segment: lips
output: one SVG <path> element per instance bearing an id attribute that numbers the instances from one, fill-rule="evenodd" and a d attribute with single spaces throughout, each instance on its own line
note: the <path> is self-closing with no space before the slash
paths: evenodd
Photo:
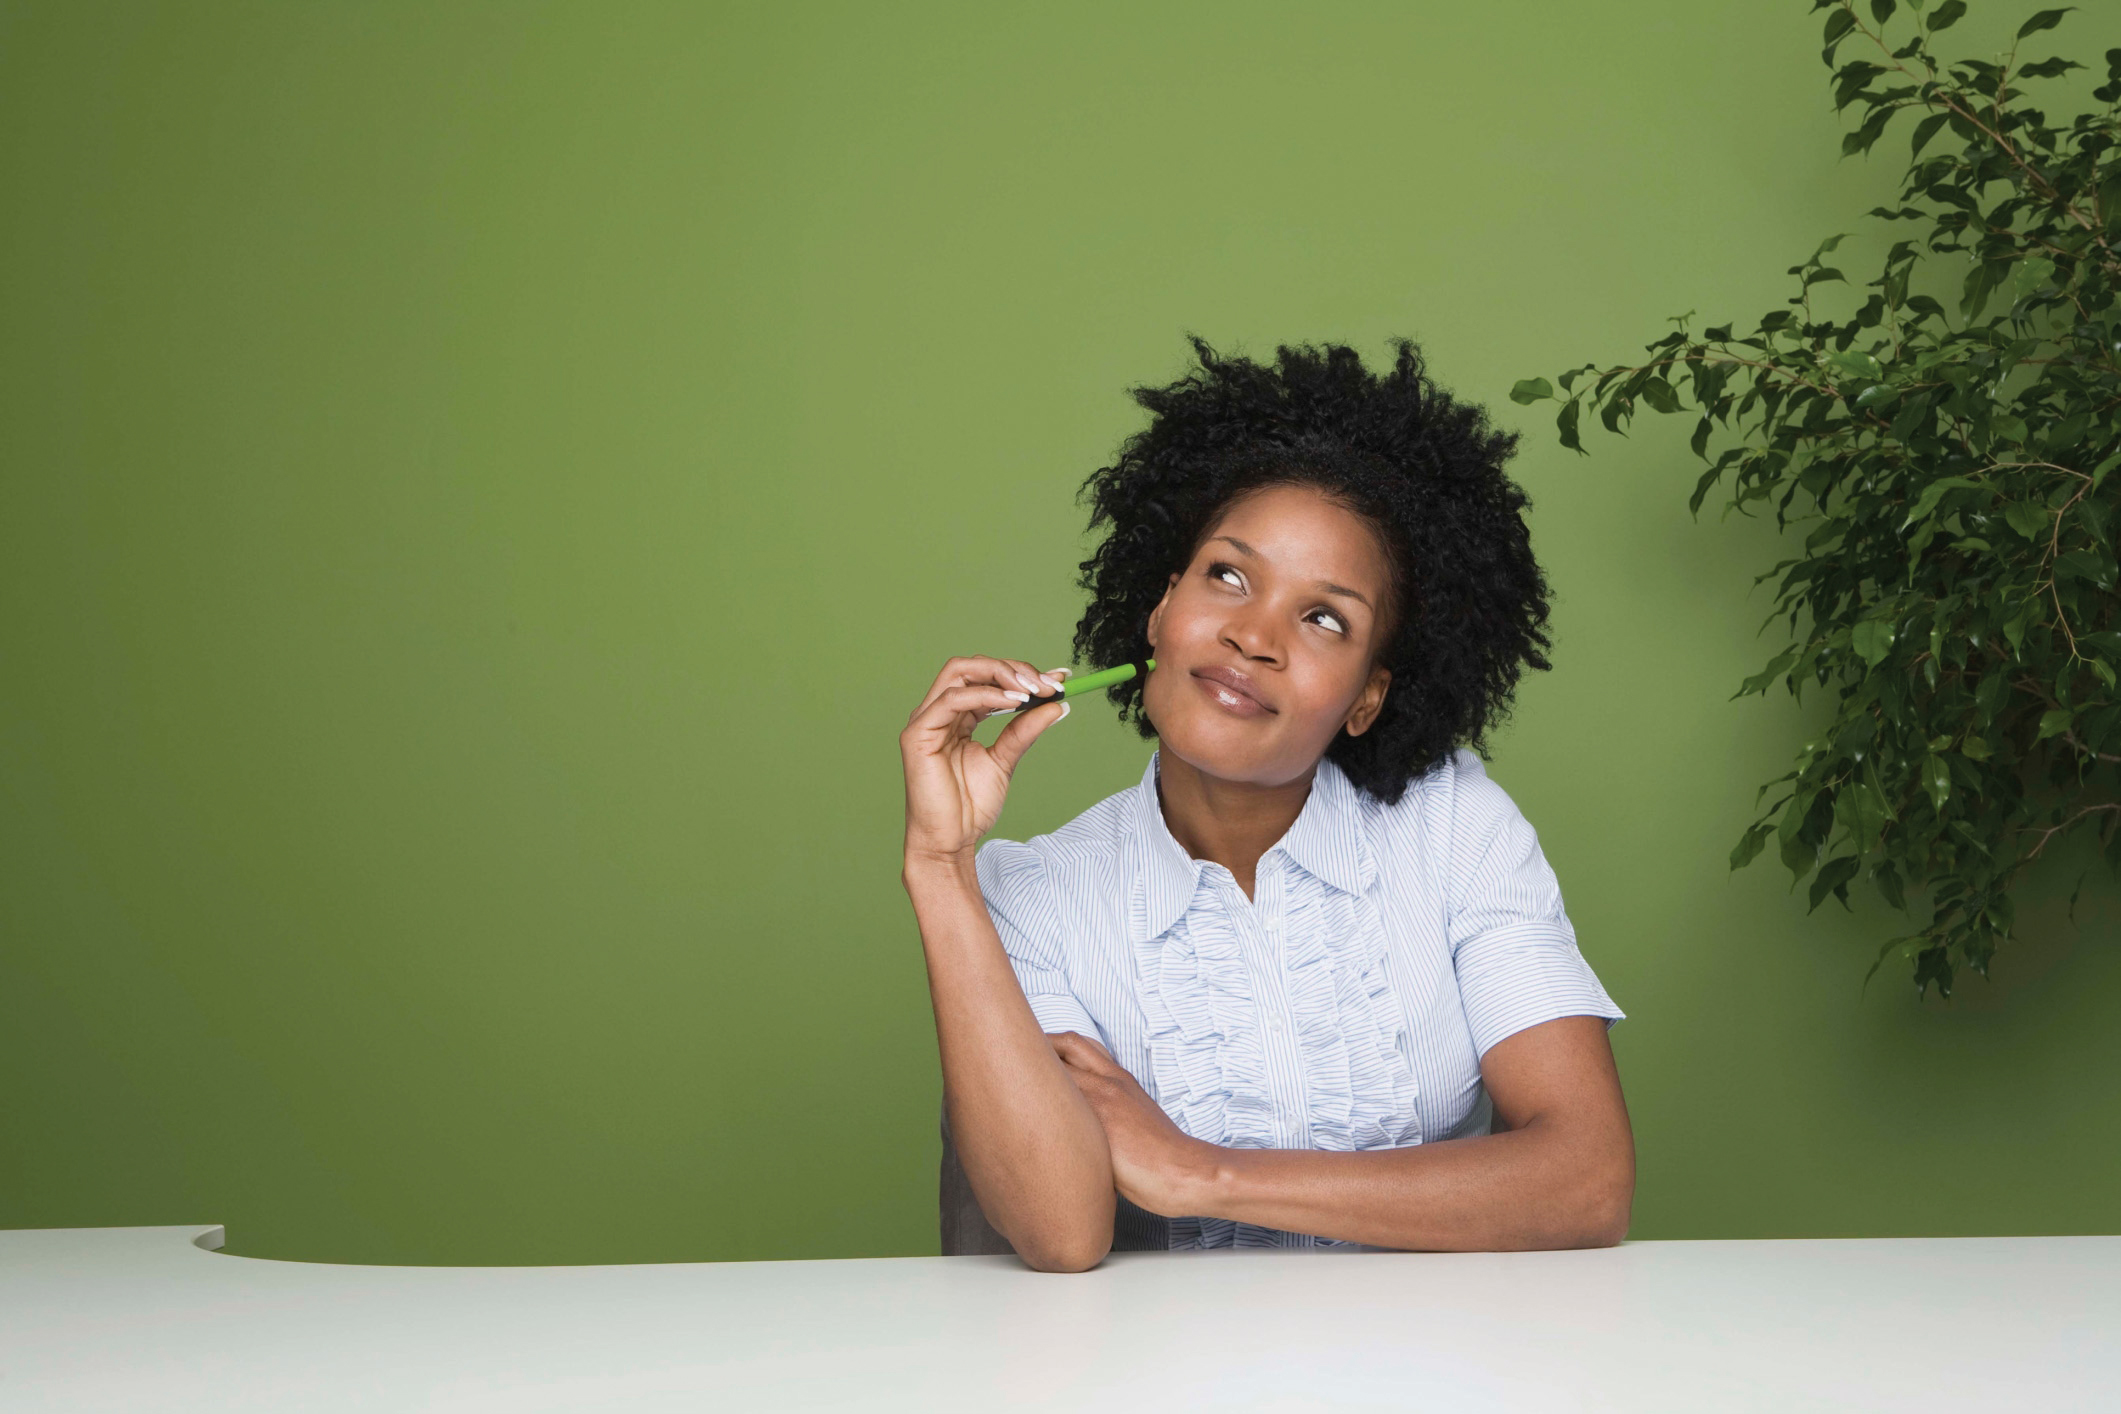
<path id="1" fill-rule="evenodd" d="M 1242 672 L 1226 667 L 1216 666 L 1194 669 L 1191 676 L 1212 703 L 1233 715 L 1252 716 L 1276 714 L 1277 710 L 1262 699 L 1253 680 Z"/>

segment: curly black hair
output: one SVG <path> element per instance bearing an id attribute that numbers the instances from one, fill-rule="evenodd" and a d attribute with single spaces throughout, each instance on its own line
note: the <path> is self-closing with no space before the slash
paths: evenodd
<path id="1" fill-rule="evenodd" d="M 1147 617 L 1234 499 L 1270 485 L 1314 486 L 1364 517 L 1381 536 L 1398 598 L 1380 660 L 1393 676 L 1381 713 L 1361 737 L 1340 733 L 1326 753 L 1358 787 L 1389 804 L 1459 744 L 1482 749 L 1486 732 L 1506 716 L 1523 669 L 1548 669 L 1548 591 L 1523 518 L 1529 499 L 1502 471 L 1519 439 L 1489 427 L 1484 408 L 1454 399 L 1430 380 L 1417 345 L 1402 338 L 1390 373 L 1372 374 L 1345 345 L 1279 347 L 1273 366 L 1221 355 L 1195 336 L 1198 368 L 1173 384 L 1132 390 L 1153 420 L 1083 484 L 1092 532 L 1106 532 L 1080 573 L 1091 600 L 1074 633 L 1077 659 L 1104 668 L 1144 656 Z M 1151 738 L 1138 678 L 1110 690 L 1123 715 Z"/>

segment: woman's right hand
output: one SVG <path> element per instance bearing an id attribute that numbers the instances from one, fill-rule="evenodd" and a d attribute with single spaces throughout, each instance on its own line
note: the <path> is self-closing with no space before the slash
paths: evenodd
<path id="1" fill-rule="evenodd" d="M 974 728 L 990 713 L 1020 706 L 1032 696 L 1057 692 L 1067 669 L 1042 674 L 1026 662 L 983 657 L 952 658 L 912 715 L 900 738 L 906 785 L 906 859 L 966 864 L 980 839 L 999 817 L 1014 767 L 1033 741 L 1068 712 L 1067 703 L 1049 704 L 1016 716 L 989 747 L 973 739 Z"/>

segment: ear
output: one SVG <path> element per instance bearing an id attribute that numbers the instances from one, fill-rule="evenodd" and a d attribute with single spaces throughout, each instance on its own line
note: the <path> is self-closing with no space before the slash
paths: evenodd
<path id="1" fill-rule="evenodd" d="M 1344 728 L 1350 737 L 1360 736 L 1369 729 L 1382 709 L 1391 680 L 1390 671 L 1381 665 L 1372 668 L 1368 680 L 1345 721 Z"/>
<path id="2" fill-rule="evenodd" d="M 1165 593 L 1148 617 L 1145 636 L 1148 644 L 1153 651 L 1157 647 L 1160 634 L 1160 625 L 1169 597 L 1171 589 L 1176 587 L 1182 576 L 1174 572 L 1169 577 Z"/>

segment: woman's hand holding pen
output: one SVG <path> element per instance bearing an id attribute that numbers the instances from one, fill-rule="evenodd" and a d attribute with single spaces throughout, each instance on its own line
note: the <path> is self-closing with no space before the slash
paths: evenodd
<path id="1" fill-rule="evenodd" d="M 1066 703 L 1051 704 L 1017 715 L 990 746 L 982 746 L 972 735 L 985 716 L 1020 707 L 1032 697 L 1058 692 L 1067 669 L 1041 673 L 1026 662 L 985 657 L 952 658 L 913 713 L 900 739 L 906 784 L 906 860 L 967 864 L 982 835 L 998 820 L 1015 766 L 1033 741 L 1068 712 Z"/>
<path id="2" fill-rule="evenodd" d="M 921 932 L 935 1014 L 947 1117 L 967 1177 L 986 1217 L 1029 1265 L 1042 1270 L 1081 1271 L 1097 1264 L 1110 1248 L 1115 1201 L 1111 1163 L 1100 1121 L 1057 1059 L 1021 989 L 974 875 L 974 850 L 1001 813 L 1012 773 L 1029 744 L 1066 713 L 1064 701 L 1017 713 L 989 747 L 972 736 L 983 718 L 1059 691 L 1061 673 L 1041 674 L 1027 663 L 990 658 L 959 658 L 946 665 L 900 735 L 906 788 L 905 883 Z"/>

